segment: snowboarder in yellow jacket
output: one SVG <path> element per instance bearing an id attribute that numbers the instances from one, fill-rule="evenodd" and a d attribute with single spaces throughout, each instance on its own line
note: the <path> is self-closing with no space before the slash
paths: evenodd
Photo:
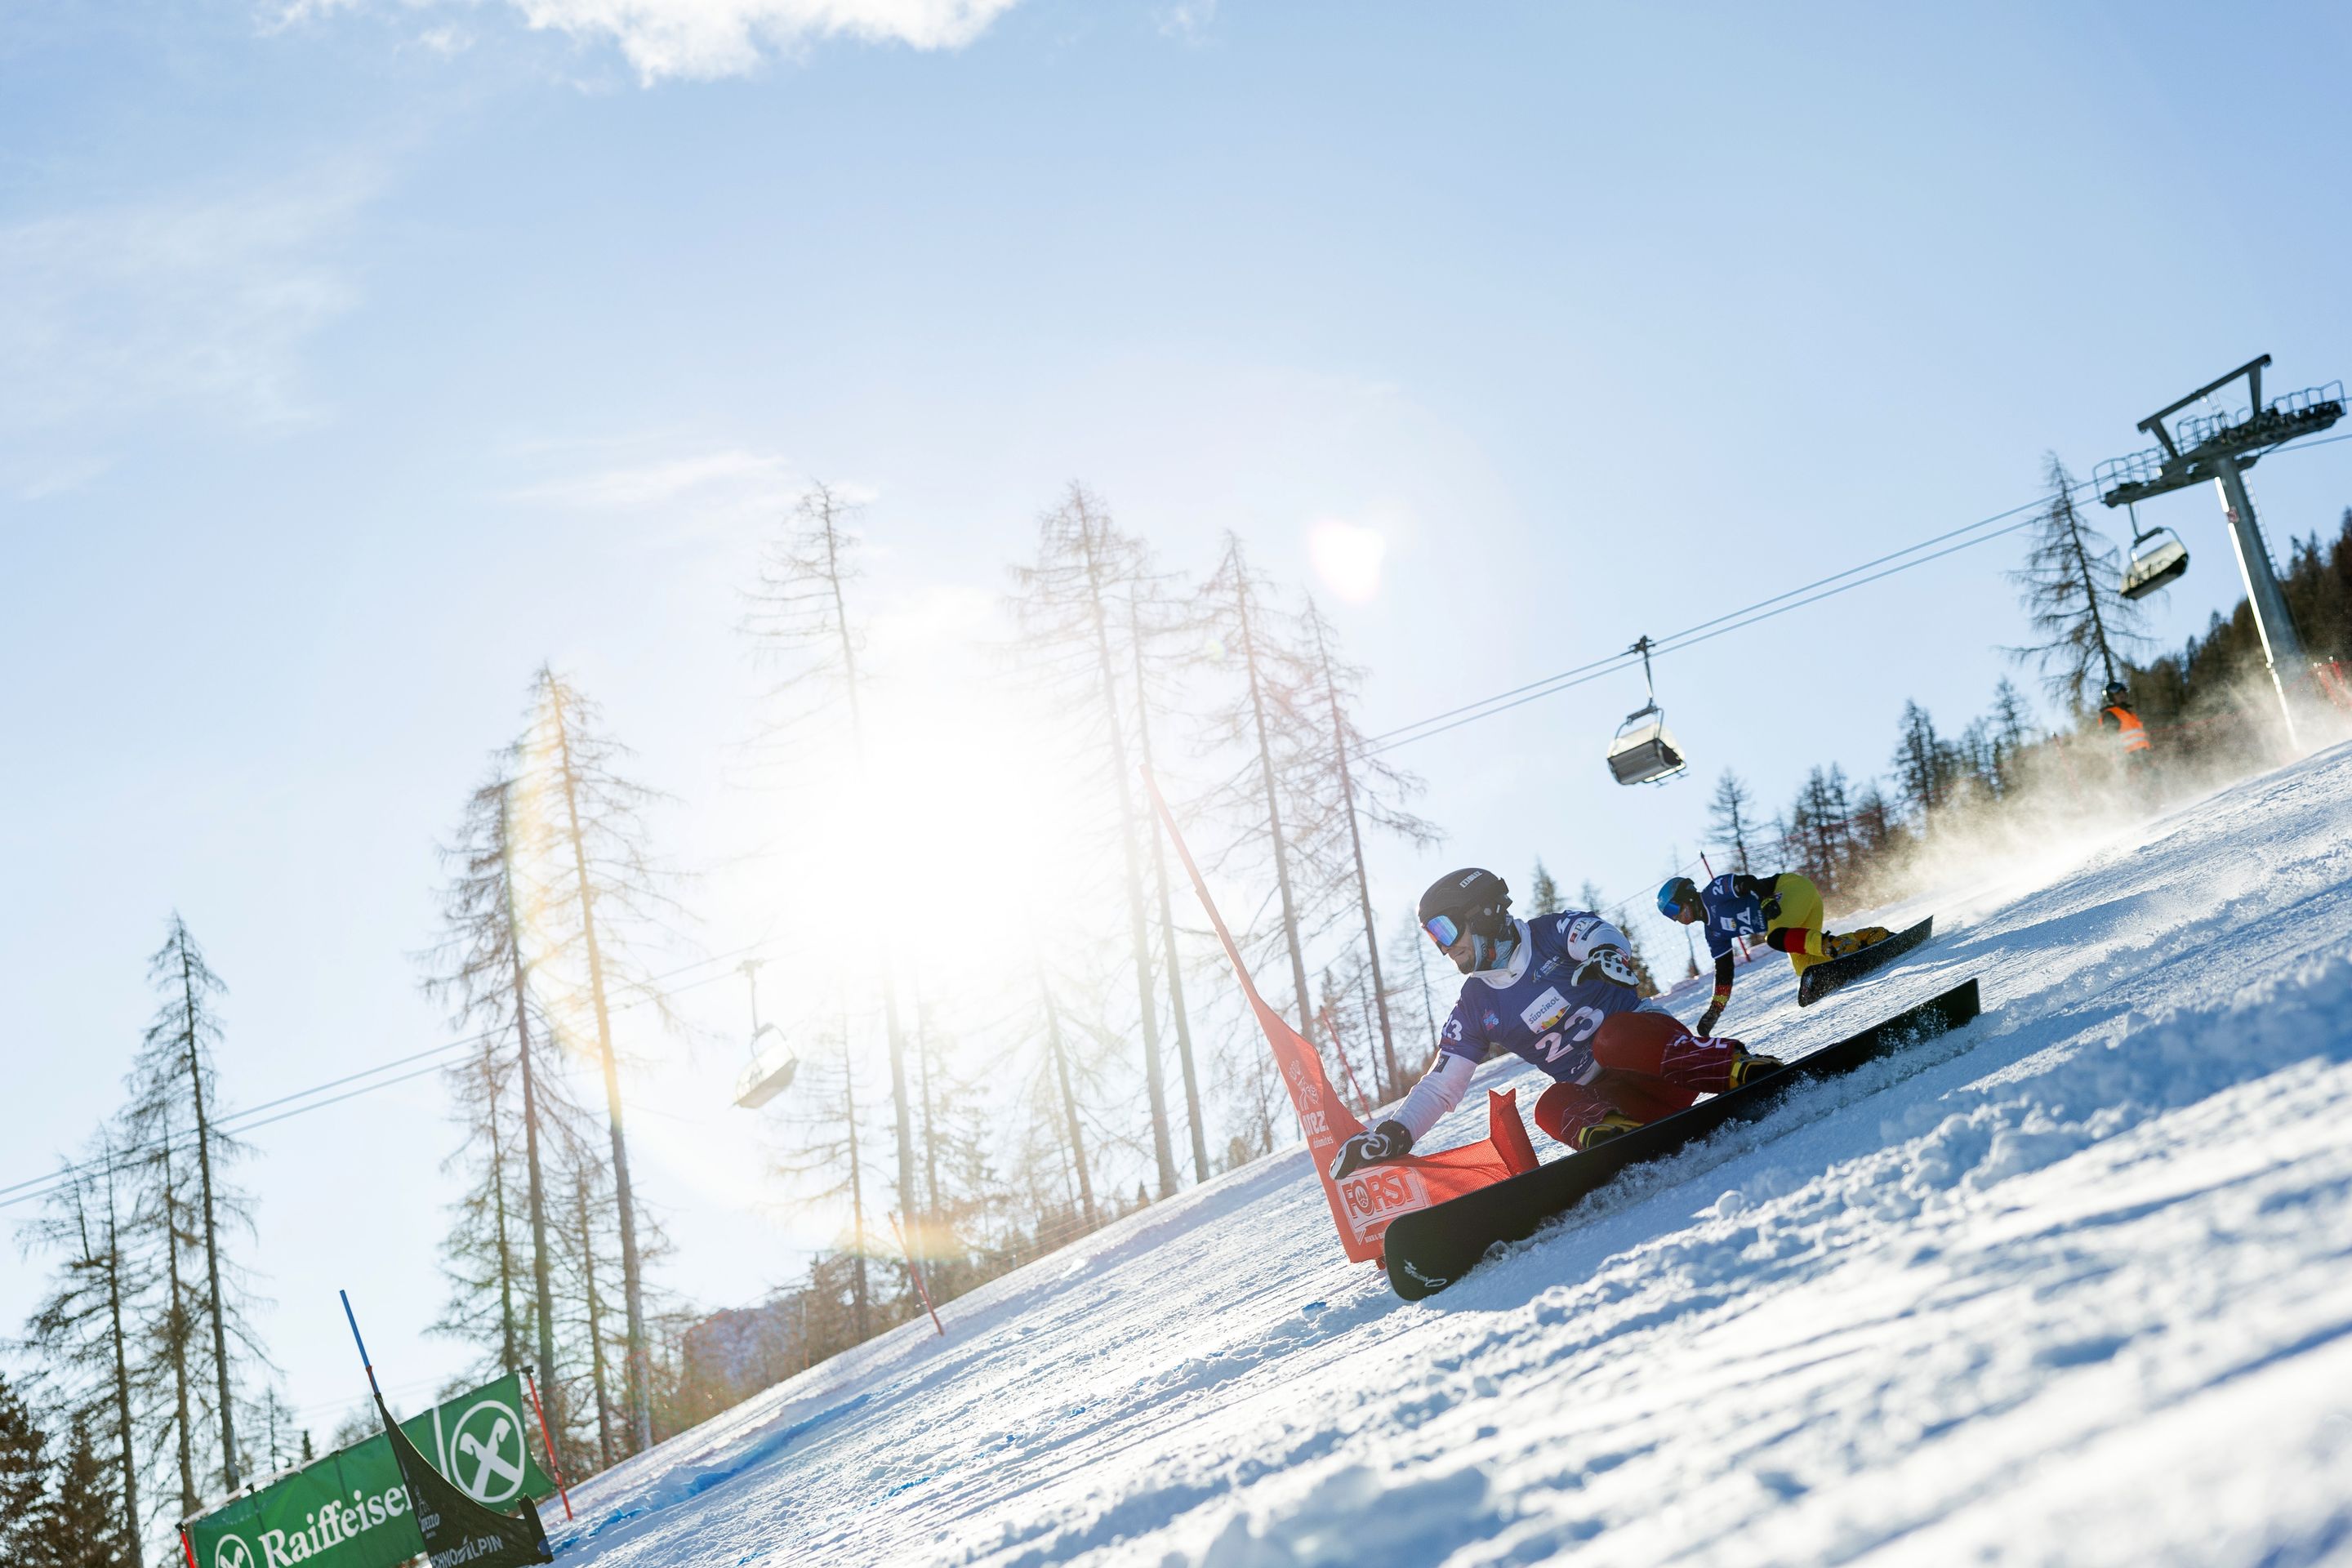
<path id="1" fill-rule="evenodd" d="M 1715 962 L 1714 1000 L 1695 1026 L 1695 1033 L 1707 1037 L 1720 1018 L 1733 990 L 1734 939 L 1745 935 L 1787 954 L 1800 977 L 1812 964 L 1869 947 L 1892 934 L 1884 927 L 1869 927 L 1845 933 L 1826 932 L 1822 895 L 1809 878 L 1785 872 L 1761 877 L 1728 872 L 1700 887 L 1685 877 L 1674 878 L 1660 889 L 1657 903 L 1662 914 L 1685 925 L 1704 920 L 1706 937 Z"/>

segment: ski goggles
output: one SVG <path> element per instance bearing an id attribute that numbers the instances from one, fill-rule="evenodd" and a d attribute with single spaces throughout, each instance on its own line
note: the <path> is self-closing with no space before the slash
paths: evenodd
<path id="1" fill-rule="evenodd" d="M 1451 916 L 1437 915 L 1423 922 L 1423 929 L 1441 949 L 1449 949 L 1458 942 L 1463 933 L 1460 925 Z"/>

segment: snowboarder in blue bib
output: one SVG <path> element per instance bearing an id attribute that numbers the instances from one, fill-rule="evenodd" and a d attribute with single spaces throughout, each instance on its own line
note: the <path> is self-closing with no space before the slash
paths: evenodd
<path id="1" fill-rule="evenodd" d="M 1436 1059 L 1390 1119 L 1342 1143 L 1329 1169 L 1336 1181 L 1363 1165 L 1402 1156 L 1460 1100 L 1491 1047 L 1509 1050 L 1553 1079 L 1534 1107 L 1533 1120 L 1550 1136 L 1580 1151 L 1691 1105 L 1702 1093 L 1724 1093 L 1781 1064 L 1731 1040 L 1703 1039 L 1642 999 L 1624 934 L 1595 911 L 1572 910 L 1519 921 L 1508 915 L 1508 886 L 1491 871 L 1471 868 L 1442 877 L 1423 897 L 1418 910 L 1423 930 L 1465 976 L 1459 998 L 1441 1033 Z"/>
<path id="2" fill-rule="evenodd" d="M 1885 927 L 1870 927 L 1840 935 L 1825 932 L 1822 894 L 1808 878 L 1786 872 L 1762 877 L 1727 872 L 1700 887 L 1685 877 L 1675 877 L 1660 888 L 1657 904 L 1662 914 L 1685 925 L 1703 921 L 1706 938 L 1715 963 L 1714 998 L 1694 1027 L 1699 1035 L 1708 1035 L 1720 1019 L 1733 991 L 1734 938 L 1748 937 L 1787 954 L 1800 977 L 1814 963 L 1856 952 L 1890 936 Z"/>

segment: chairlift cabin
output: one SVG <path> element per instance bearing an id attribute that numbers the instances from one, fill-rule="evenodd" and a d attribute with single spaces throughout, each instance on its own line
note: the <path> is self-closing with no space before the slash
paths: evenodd
<path id="1" fill-rule="evenodd" d="M 759 1036 L 754 1036 L 752 1058 L 737 1084 L 733 1102 L 741 1109 L 759 1110 L 791 1085 L 800 1062 L 773 1025 L 767 1025 L 759 1033 L 774 1037 L 772 1044 L 763 1051 L 760 1047 Z"/>
<path id="2" fill-rule="evenodd" d="M 752 1026 L 750 1063 L 737 1083 L 732 1102 L 741 1109 L 755 1110 L 763 1106 L 790 1086 L 800 1064 L 781 1031 L 773 1024 L 761 1025 L 757 1012 L 756 971 L 765 961 L 751 958 L 739 966 L 750 984 Z M 772 1042 L 763 1049 L 762 1038 L 772 1036 Z"/>
<path id="3" fill-rule="evenodd" d="M 1650 669 L 1651 640 L 1644 636 L 1629 650 L 1641 654 L 1649 700 L 1645 706 L 1629 714 L 1613 737 L 1607 753 L 1607 763 L 1616 783 L 1626 785 L 1662 783 L 1686 771 L 1687 763 L 1679 745 L 1665 726 L 1663 710 L 1656 701 Z"/>
<path id="4" fill-rule="evenodd" d="M 2160 527 L 2143 531 L 2137 531 L 2136 509 L 2132 510 L 2135 536 L 2120 589 L 2124 598 L 2136 600 L 2161 589 L 2184 574 L 2189 566 L 2189 552 L 2173 530 Z"/>

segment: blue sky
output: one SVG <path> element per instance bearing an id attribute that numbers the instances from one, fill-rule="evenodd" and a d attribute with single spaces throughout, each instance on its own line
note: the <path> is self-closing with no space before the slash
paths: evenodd
<path id="1" fill-rule="evenodd" d="M 1180 570 L 1204 571 L 1229 528 L 1278 576 L 1312 581 L 1305 542 L 1318 521 L 1376 531 L 1387 548 L 1379 591 L 1333 611 L 1371 677 L 1363 719 L 1376 731 L 1592 658 L 2032 498 L 2048 449 L 2077 470 L 2138 447 L 2138 416 L 2263 351 L 2281 389 L 2343 377 L 2352 345 L 2333 274 L 2352 234 L 2328 117 L 2352 63 L 2352 26 L 2336 7 L 1808 8 L 1343 5 L 575 0 L 90 6 L 30 0 L 0 27 L 0 637 L 5 763 L 14 1179 L 74 1145 L 108 1107 L 149 1004 L 140 967 L 178 907 L 232 984 L 228 1088 L 245 1104 L 444 1038 L 409 956 L 431 937 L 434 852 L 543 658 L 577 671 L 678 805 L 662 829 L 681 862 L 719 867 L 764 831 L 724 779 L 754 685 L 731 627 L 763 529 L 812 474 L 870 491 L 875 605 L 908 626 L 980 631 L 1041 510 L 1080 477 Z M 1817 761 L 1881 772 L 1906 698 L 1956 729 L 1982 707 L 2022 630 L 1996 543 L 1662 663 L 1658 679 L 1697 776 L 1638 795 L 1608 784 L 1596 752 L 1639 686 L 1601 682 L 1405 751 L 1450 841 L 1434 856 L 1381 850 L 1383 897 L 1399 910 L 1443 860 L 1637 887 L 1697 836 L 1714 773 L 1730 764 L 1779 802 Z M 413 1331 L 433 1313 L 439 1092 L 428 1079 L 264 1131 L 249 1177 L 268 1216 L 259 1257 L 296 1404 L 339 1405 L 350 1392 L 331 1291 L 366 1291 L 383 1362 L 436 1377 L 457 1353 Z M 723 1051 L 646 1088 L 646 1187 L 681 1243 L 671 1281 L 706 1302 L 740 1300 L 796 1268 L 799 1233 L 760 1202 L 758 1139 L 709 1110 Z M 2272 537 L 2332 528 L 2352 480 L 2337 447 L 2269 462 L 2254 477 Z M 2171 640 L 2238 596 L 2214 504 L 2199 493 L 2161 503 L 2199 561 L 2154 616 Z M 758 940 L 789 894 L 733 874 L 706 899 L 706 948 Z M 380 1247 L 352 1241 L 347 1204 L 397 1181 Z M 690 1005 L 731 1037 L 740 993 L 707 985 Z M 785 997 L 825 978 L 808 958 L 766 978 Z M 10 1266 L 0 1316 L 19 1316 L 37 1271 Z M 915 637 L 895 677 L 912 688 L 938 675 Z"/>

